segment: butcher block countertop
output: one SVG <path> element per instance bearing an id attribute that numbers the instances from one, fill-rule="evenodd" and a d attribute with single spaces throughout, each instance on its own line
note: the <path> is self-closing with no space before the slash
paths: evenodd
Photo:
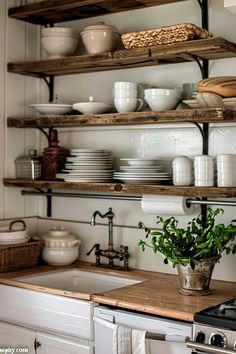
<path id="1" fill-rule="evenodd" d="M 42 265 L 34 268 L 12 272 L 0 273 L 0 283 L 36 291 L 44 292 L 81 299 L 88 300 L 98 303 L 125 309 L 137 311 L 169 318 L 192 322 L 194 313 L 199 311 L 207 307 L 212 306 L 232 298 L 236 297 L 236 283 L 222 281 L 212 280 L 211 284 L 212 294 L 200 297 L 182 295 L 178 293 L 179 287 L 179 280 L 177 275 L 173 275 L 161 273 L 137 270 L 133 270 L 128 272 L 118 271 L 102 268 L 97 268 L 90 264 L 80 262 L 63 268 Z M 135 278 L 142 281 L 139 283 L 114 290 L 98 294 L 87 294 L 44 287 L 25 283 L 14 278 L 27 275 L 34 275 L 45 272 L 63 269 L 77 268 L 94 272 L 100 272 L 108 274 L 110 272 L 127 277 Z"/>

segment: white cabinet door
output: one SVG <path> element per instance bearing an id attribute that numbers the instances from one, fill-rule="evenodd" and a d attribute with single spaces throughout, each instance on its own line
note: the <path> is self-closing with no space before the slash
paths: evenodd
<path id="1" fill-rule="evenodd" d="M 35 332 L 21 327 L 3 322 L 0 322 L 0 349 L 7 348 L 15 349 L 15 353 L 17 348 L 21 348 L 21 353 L 34 354 L 35 354 L 34 345 L 35 336 Z"/>
<path id="2" fill-rule="evenodd" d="M 37 342 L 41 343 L 40 344 L 37 349 L 37 354 L 92 354 L 94 353 L 93 346 L 88 345 L 69 340 L 55 336 L 50 335 L 39 332 L 37 332 L 36 335 Z"/>

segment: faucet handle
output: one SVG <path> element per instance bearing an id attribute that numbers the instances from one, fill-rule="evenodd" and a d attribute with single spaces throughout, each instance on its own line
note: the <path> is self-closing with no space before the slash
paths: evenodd
<path id="1" fill-rule="evenodd" d="M 95 248 L 95 255 L 98 250 L 99 252 L 100 246 L 101 245 L 97 243 L 95 244 L 94 244 L 92 248 L 91 247 L 90 252 L 89 250 L 86 254 L 88 257 Z"/>
<path id="2" fill-rule="evenodd" d="M 119 256 L 120 261 L 124 261 L 124 270 L 129 270 L 129 263 L 128 259 L 130 258 L 130 255 L 128 251 L 128 246 L 125 246 L 121 245 L 120 248 L 120 258 Z"/>

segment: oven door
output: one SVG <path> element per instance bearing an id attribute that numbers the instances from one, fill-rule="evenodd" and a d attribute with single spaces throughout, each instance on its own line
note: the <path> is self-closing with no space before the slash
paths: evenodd
<path id="1" fill-rule="evenodd" d="M 233 350 L 220 347 L 208 344 L 205 344 L 192 341 L 187 341 L 186 344 L 188 348 L 192 349 L 194 353 L 203 354 L 201 353 L 210 354 L 236 354 L 236 350 Z"/>

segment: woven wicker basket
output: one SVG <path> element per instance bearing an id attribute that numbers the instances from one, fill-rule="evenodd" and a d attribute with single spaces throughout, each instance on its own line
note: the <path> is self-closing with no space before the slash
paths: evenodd
<path id="1" fill-rule="evenodd" d="M 123 43 L 126 49 L 147 47 L 159 45 L 164 44 L 168 44 L 187 41 L 197 39 L 203 39 L 207 38 L 212 37 L 211 33 L 193 24 L 189 23 L 184 23 L 182 24 L 173 25 L 171 26 L 167 26 L 155 29 L 146 30 L 135 32 L 126 33 L 121 36 Z"/>
<path id="2" fill-rule="evenodd" d="M 5 246 L 0 246 L 0 272 L 4 272 L 16 270 L 33 267 L 37 265 L 41 249 L 43 245 L 43 240 L 31 240 L 27 243 Z"/>

